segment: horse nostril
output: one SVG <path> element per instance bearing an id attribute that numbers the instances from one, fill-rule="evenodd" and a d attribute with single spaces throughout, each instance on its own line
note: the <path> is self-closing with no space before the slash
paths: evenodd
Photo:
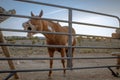
<path id="1" fill-rule="evenodd" d="M 32 30 L 32 28 L 30 27 L 28 27 L 28 30 Z"/>

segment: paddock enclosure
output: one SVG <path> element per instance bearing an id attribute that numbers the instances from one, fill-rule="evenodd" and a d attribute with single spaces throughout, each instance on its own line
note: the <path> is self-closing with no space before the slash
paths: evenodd
<path id="1" fill-rule="evenodd" d="M 118 80 L 120 76 L 120 73 L 116 73 L 116 67 L 120 67 L 120 65 L 116 65 L 116 59 L 120 59 L 119 58 L 118 56 L 111 56 L 111 52 L 116 52 L 120 53 L 120 18 L 116 16 L 113 15 L 96 12 L 85 10 L 73 8 L 62 6 L 51 4 L 33 1 L 25 0 L 14 0 L 20 2 L 24 2 L 25 5 L 27 3 L 32 4 L 41 5 L 51 7 L 59 8 L 67 10 L 68 20 L 64 20 L 56 19 L 34 17 L 22 15 L 14 14 L 10 14 L 0 13 L 0 17 L 9 17 L 24 18 L 31 19 L 29 18 L 36 19 L 49 20 L 61 23 L 65 23 L 68 24 L 69 28 L 69 32 L 68 33 L 54 32 L 32 31 L 24 30 L 0 28 L 0 37 L 1 38 L 0 43 L 1 48 L 1 53 L 5 54 L 7 53 L 8 55 L 9 56 L 5 55 L 7 57 L 0 56 L 0 60 L 1 64 L 4 64 L 5 61 L 8 61 L 9 65 L 13 67 L 11 69 L 0 69 L 0 79 L 6 80 L 11 79 L 14 75 L 18 76 L 14 78 L 22 78 L 20 77 L 19 77 L 19 73 L 21 74 L 25 73 L 26 77 L 30 77 L 28 73 L 30 73 L 34 76 L 35 73 L 39 75 L 48 75 L 48 73 L 44 73 L 44 72 L 48 72 L 50 70 L 47 61 L 53 59 L 54 61 L 60 61 L 58 60 L 65 59 L 67 62 L 67 66 L 66 70 L 68 71 L 68 74 L 61 79 L 66 80 L 72 80 L 70 76 L 74 75 L 75 74 L 74 79 L 73 77 L 74 80 L 78 78 L 78 80 L 82 78 L 80 77 L 78 77 L 82 74 L 77 74 L 77 72 L 82 71 L 79 73 L 83 73 L 82 76 L 87 75 L 89 72 L 90 74 L 89 69 L 90 70 L 94 72 L 94 68 L 97 72 L 98 69 L 98 73 L 102 73 L 102 70 L 100 69 L 110 70 L 105 75 L 108 75 L 116 77 L 118 77 L 114 79 Z M 28 32 L 32 32 L 48 34 L 65 35 L 69 35 L 68 46 L 59 45 L 33 44 L 29 43 L 27 40 L 26 42 L 28 42 L 27 44 L 23 44 L 22 42 L 18 44 L 9 43 L 5 42 L 4 37 L 2 33 L 2 31 L 15 32 L 24 33 Z M 114 26 L 102 25 L 94 23 L 87 23 L 75 21 L 73 21 L 73 12 L 76 12 L 74 11 L 81 12 L 102 16 L 109 17 L 115 19 L 118 25 L 118 27 Z M 73 24 L 82 25 L 93 27 L 97 27 L 111 29 L 113 29 L 117 32 L 115 33 L 111 33 L 112 37 L 97 36 L 93 35 L 76 34 L 72 34 L 72 27 L 74 28 Z M 62 48 L 68 48 L 68 53 L 69 53 L 68 57 L 60 58 L 58 55 L 61 55 L 58 53 L 56 53 L 57 55 L 57 57 L 53 58 L 48 58 L 50 57 L 46 56 L 48 52 L 46 50 L 47 47 Z M 104 53 L 101 52 L 100 54 L 83 54 L 84 52 L 81 54 L 81 52 L 83 49 L 88 50 L 88 52 L 92 51 L 90 49 L 97 51 L 102 50 L 102 51 L 107 50 L 108 52 L 107 54 L 103 55 Z M 81 40 L 81 36 L 86 37 L 86 36 L 89 37 L 90 40 L 86 39 L 85 38 L 86 42 L 82 41 L 77 41 L 77 45 L 76 46 L 72 46 L 72 36 L 75 36 L 77 39 Z M 57 76 L 62 77 L 60 71 L 64 70 L 62 67 L 56 66 L 60 64 L 57 62 L 56 62 L 55 69 L 53 66 L 53 73 L 56 72 L 57 72 Z M 15 54 L 16 56 L 10 57 L 10 53 L 17 53 L 19 50 L 23 50 L 24 52 L 19 54 L 23 55 L 24 55 L 24 57 L 22 56 L 18 57 L 17 54 Z M 105 40 L 109 40 L 111 41 L 106 41 L 106 43 L 110 43 L 112 41 L 114 42 L 115 40 L 115 43 L 111 43 L 111 46 L 105 46 L 104 43 L 101 43 Z M 97 40 L 103 39 L 100 44 L 96 43 L 94 45 L 95 40 L 94 37 L 100 38 Z M 76 49 L 73 59 L 72 56 L 72 48 L 74 48 Z M 41 67 L 39 63 L 38 63 L 35 65 L 34 65 L 32 61 L 37 61 L 41 63 Z M 93 42 L 92 41 L 91 45 L 87 45 L 91 40 L 93 40 Z M 38 54 L 42 56 L 31 56 L 34 54 L 35 54 L 39 55 Z M 41 80 L 40 76 L 38 79 L 30 79 L 33 80 Z M 36 68 L 27 68 L 31 66 L 35 66 Z M 86 43 L 85 47 L 81 45 L 84 43 Z M 104 65 L 100 65 L 99 62 L 101 63 L 104 62 Z M 31 54 L 28 58 L 28 56 L 27 52 Z M 93 62 L 93 64 L 89 64 L 91 60 Z M 23 65 L 24 62 L 26 65 L 26 67 L 23 67 L 24 63 Z M 84 70 L 88 70 L 87 72 L 84 73 L 84 71 Z M 10 47 L 10 51 L 9 53 L 8 47 Z M 15 68 L 16 64 L 19 68 Z M 1 75 L 3 75 L 6 74 L 3 78 Z M 51 76 L 54 78 L 55 74 Z M 73 68 L 72 65 L 72 59 L 73 61 Z M 13 60 L 15 64 L 12 63 Z M 105 74 L 102 74 L 100 75 L 104 75 Z M 69 77 L 69 78 L 67 77 L 68 75 Z M 87 77 L 89 78 L 90 77 L 86 76 Z M 95 78 L 93 77 L 92 77 L 93 79 Z M 107 80 L 107 79 L 108 78 L 104 79 Z M 26 55 L 24 54 L 25 53 L 26 53 Z M 88 61 L 86 62 L 83 61 Z M 107 62 L 104 61 L 109 61 Z M 83 64 L 86 63 L 85 65 Z M 90 66 L 87 65 L 92 65 Z M 57 80 L 60 78 L 56 79 Z M 20 60 L 20 64 L 19 62 Z M 28 60 L 28 64 L 27 62 Z"/>

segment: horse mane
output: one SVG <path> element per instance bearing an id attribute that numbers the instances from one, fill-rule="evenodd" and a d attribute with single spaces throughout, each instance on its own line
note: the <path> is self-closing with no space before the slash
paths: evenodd
<path id="1" fill-rule="evenodd" d="M 46 32 L 54 32 L 52 33 L 57 32 L 65 32 L 62 27 L 59 23 L 56 23 L 52 21 L 49 21 L 43 20 L 43 22 L 42 22 L 44 27 L 44 31 L 49 27 L 51 27 L 51 30 L 47 29 L 50 30 Z M 44 35 L 46 38 L 47 43 L 50 44 L 48 43 L 52 44 L 56 42 L 58 38 L 59 37 L 63 36 L 63 35 L 51 34 L 44 34 Z M 65 36 L 66 35 L 64 35 L 64 36 Z"/>

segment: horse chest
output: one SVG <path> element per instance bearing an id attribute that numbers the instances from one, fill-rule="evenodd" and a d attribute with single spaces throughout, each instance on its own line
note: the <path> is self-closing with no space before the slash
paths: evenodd
<path id="1" fill-rule="evenodd" d="M 50 45 L 66 45 L 67 42 L 68 44 L 68 41 L 60 38 L 50 38 L 52 39 L 47 39 L 47 43 Z"/>

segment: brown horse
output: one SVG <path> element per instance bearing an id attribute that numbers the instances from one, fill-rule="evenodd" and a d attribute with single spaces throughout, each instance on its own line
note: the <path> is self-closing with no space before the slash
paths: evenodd
<path id="1" fill-rule="evenodd" d="M 64 32 L 68 33 L 68 27 L 66 26 L 62 26 L 58 23 L 56 23 L 51 21 L 36 19 L 31 19 L 26 22 L 22 24 L 24 25 L 23 26 L 25 30 L 29 30 L 33 31 L 31 30 L 40 31 L 55 32 Z M 48 34 L 42 34 L 46 37 L 46 41 L 48 45 L 63 45 L 68 46 L 68 35 L 64 35 Z M 53 58 L 54 56 L 54 52 L 57 51 L 61 53 L 61 57 L 64 57 L 66 53 L 66 57 L 67 55 L 67 48 L 58 48 L 48 47 L 48 52 L 50 57 Z M 34 17 L 39 17 L 41 18 L 43 14 L 43 13 L 42 9 L 39 15 L 40 16 L 35 16 L 31 11 L 31 16 Z M 63 59 L 61 60 L 64 70 L 64 74 L 66 73 L 65 66 L 65 60 Z M 72 46 L 74 46 L 76 43 L 75 37 L 73 35 L 72 37 Z M 30 32 L 26 35 L 29 37 L 30 37 L 35 34 L 37 33 L 35 33 Z M 54 60 L 50 59 L 50 68 L 51 70 L 52 69 L 53 61 Z M 51 77 L 52 71 L 52 70 L 49 71 L 49 77 Z M 73 29 L 72 28 L 72 33 L 75 34 L 75 30 Z M 73 47 L 72 49 L 72 54 L 73 56 L 74 49 Z"/>

